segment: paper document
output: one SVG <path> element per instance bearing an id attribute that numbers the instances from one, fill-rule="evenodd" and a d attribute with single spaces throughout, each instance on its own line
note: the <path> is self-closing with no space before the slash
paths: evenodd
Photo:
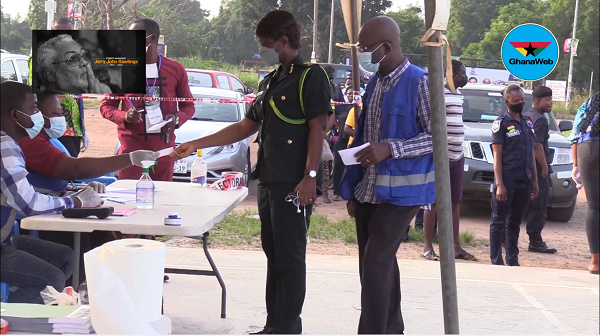
<path id="1" fill-rule="evenodd" d="M 159 158 L 162 157 L 166 156 L 170 154 L 174 151 L 174 148 L 172 147 L 167 148 L 163 149 L 157 152 L 159 153 Z"/>
<path id="2" fill-rule="evenodd" d="M 341 150 L 338 152 L 343 161 L 345 165 L 353 165 L 360 164 L 357 160 L 357 159 L 354 155 L 358 152 L 364 148 L 368 147 L 371 144 L 368 142 L 358 147 Z"/>
<path id="3" fill-rule="evenodd" d="M 164 121 L 163 121 L 149 127 L 148 128 L 147 130 L 150 132 L 151 131 L 159 131 L 160 129 L 171 121 L 171 119 L 168 120 Z"/>

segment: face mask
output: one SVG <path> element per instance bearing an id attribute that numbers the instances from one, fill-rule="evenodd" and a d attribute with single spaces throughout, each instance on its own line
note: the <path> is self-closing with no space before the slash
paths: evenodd
<path id="1" fill-rule="evenodd" d="M 40 110 L 36 109 L 37 112 L 32 115 L 28 115 L 22 111 L 16 110 L 20 113 L 25 115 L 29 117 L 33 123 L 33 125 L 31 128 L 27 128 L 21 125 L 21 124 L 17 122 L 18 125 L 25 129 L 28 135 L 31 139 L 35 138 L 40 132 L 42 130 L 44 123 L 44 119 L 42 114 Z"/>
<path id="2" fill-rule="evenodd" d="M 376 51 L 376 50 L 384 44 L 382 43 L 376 48 L 370 52 L 358 52 L 358 59 L 360 67 L 365 71 L 374 73 L 378 71 L 381 62 L 387 55 L 387 54 L 382 57 L 377 63 L 372 63 L 372 53 Z"/>
<path id="3" fill-rule="evenodd" d="M 514 105 L 510 104 L 507 101 L 507 106 L 509 107 L 510 111 L 521 114 L 523 110 L 524 106 L 524 102 L 519 103 Z"/>
<path id="4" fill-rule="evenodd" d="M 279 40 L 273 48 L 269 48 L 262 46 L 260 47 L 259 52 L 261 59 L 269 65 L 273 65 L 278 64 L 280 63 L 279 56 L 279 52 L 276 51 L 275 48 L 279 42 Z"/>
<path id="5" fill-rule="evenodd" d="M 54 117 L 48 118 L 44 116 L 44 118 L 45 118 L 49 119 L 50 123 L 50 128 L 44 128 L 49 137 L 53 139 L 56 139 L 62 136 L 65 132 L 67 127 L 66 120 L 64 116 L 58 117 Z"/>

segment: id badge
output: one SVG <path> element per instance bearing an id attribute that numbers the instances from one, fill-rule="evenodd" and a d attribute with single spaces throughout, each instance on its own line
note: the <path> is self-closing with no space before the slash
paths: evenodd
<path id="1" fill-rule="evenodd" d="M 153 125 L 157 124 L 163 121 L 163 117 L 162 112 L 160 108 L 160 103 L 159 105 L 157 101 L 156 103 L 158 104 L 148 104 L 145 106 L 146 114 L 146 119 L 145 117 L 146 125 L 146 129 L 148 133 L 160 133 L 160 129 L 154 131 L 150 131 L 149 128 Z"/>
<path id="2" fill-rule="evenodd" d="M 156 63 L 152 63 L 150 64 L 146 64 L 146 78 L 149 78 L 154 79 L 158 77 L 158 68 Z"/>

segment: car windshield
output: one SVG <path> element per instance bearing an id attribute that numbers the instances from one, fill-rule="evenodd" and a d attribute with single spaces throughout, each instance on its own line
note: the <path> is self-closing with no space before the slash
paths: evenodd
<path id="1" fill-rule="evenodd" d="M 480 90 L 461 89 L 463 101 L 463 122 L 492 123 L 498 116 L 503 114 L 507 111 L 507 107 L 500 92 L 496 92 Z M 546 113 L 545 116 L 549 124 L 549 130 L 558 131 L 555 116 L 551 113 Z M 530 111 L 532 104 L 532 95 L 529 93 L 525 93 L 525 103 L 523 111 Z"/>
<path id="2" fill-rule="evenodd" d="M 195 112 L 193 120 L 199 120 L 221 122 L 235 122 L 239 121 L 239 108 L 240 104 L 236 103 L 218 103 L 194 102 Z M 194 98 L 201 98 L 212 99 L 216 97 L 209 97 L 197 95 L 194 95 Z"/>
<path id="3" fill-rule="evenodd" d="M 192 72 L 187 72 L 189 85 L 191 87 L 213 87 L 211 75 L 206 73 Z"/>

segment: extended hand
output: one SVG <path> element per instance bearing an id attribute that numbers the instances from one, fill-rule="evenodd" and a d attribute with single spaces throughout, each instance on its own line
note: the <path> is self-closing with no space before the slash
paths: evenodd
<path id="1" fill-rule="evenodd" d="M 87 186 L 93 189 L 95 192 L 100 193 L 105 193 L 106 187 L 106 185 L 105 184 L 100 182 L 92 181 Z"/>
<path id="2" fill-rule="evenodd" d="M 138 151 L 130 152 L 129 155 L 132 164 L 139 167 L 143 167 L 142 162 L 143 161 L 152 161 L 154 162 L 159 157 L 159 153 L 157 152 L 146 150 L 136 150 Z"/>
<path id="3" fill-rule="evenodd" d="M 196 148 L 192 141 L 190 141 L 182 144 L 175 149 L 170 155 L 172 157 L 177 160 L 180 159 L 187 157 L 194 153 L 196 150 Z"/>
<path id="4" fill-rule="evenodd" d="M 81 203 L 81 207 L 100 207 L 103 203 L 103 202 L 98 193 L 97 193 L 91 188 L 87 187 L 81 192 L 75 196 Z"/>
<path id="5" fill-rule="evenodd" d="M 300 205 L 306 205 L 314 203 L 316 196 L 316 178 L 304 177 L 294 190 L 299 193 Z"/>
<path id="6" fill-rule="evenodd" d="M 89 148 L 90 143 L 89 138 L 87 135 L 82 138 L 81 148 L 80 146 L 81 152 L 85 152 L 87 148 Z"/>
<path id="7" fill-rule="evenodd" d="M 373 143 L 356 153 L 355 156 L 360 163 L 364 166 L 368 166 L 374 164 L 376 164 L 387 158 L 391 156 L 391 151 L 389 143 Z"/>

